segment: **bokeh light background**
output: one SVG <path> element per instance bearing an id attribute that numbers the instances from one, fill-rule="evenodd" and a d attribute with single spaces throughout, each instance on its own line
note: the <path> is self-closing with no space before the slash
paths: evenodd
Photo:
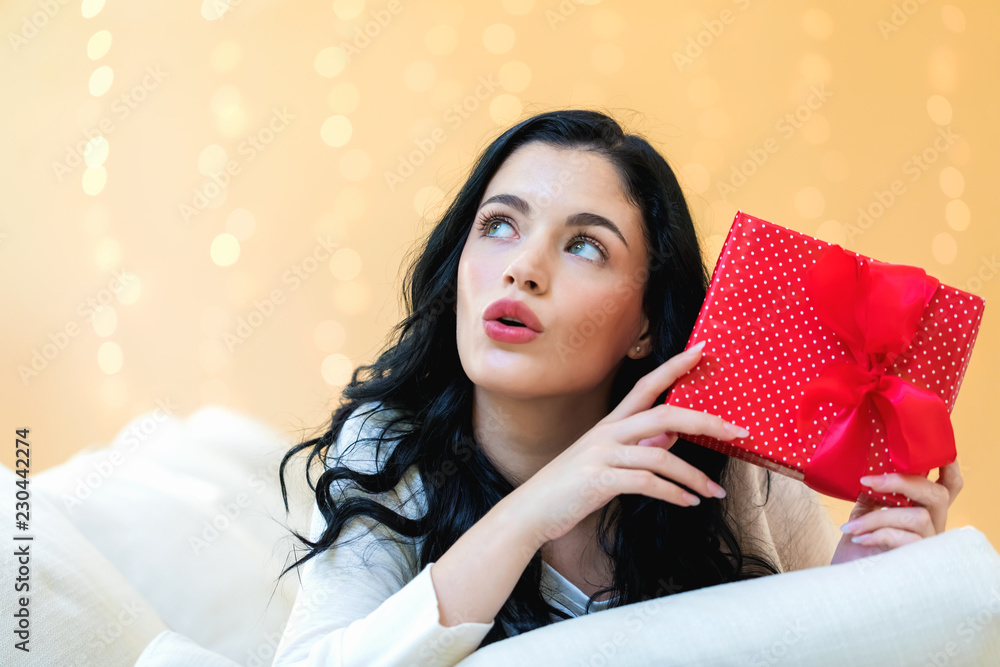
<path id="1" fill-rule="evenodd" d="M 982 329 L 953 417 L 966 487 L 950 511 L 948 527 L 975 524 L 1000 548 L 995 492 L 999 459 L 995 421 L 998 363 L 998 158 L 1000 146 L 1000 5 L 996 2 L 839 2 L 512 0 L 485 2 L 394 0 L 278 3 L 270 0 L 140 1 L 5 2 L 0 7 L 0 118 L 0 268 L 4 285 L 0 393 L 6 442 L 0 460 L 12 468 L 15 427 L 31 427 L 34 472 L 56 465 L 81 449 L 106 445 L 131 417 L 161 405 L 182 417 L 208 403 L 223 404 L 256 416 L 291 434 L 323 424 L 354 367 L 373 360 L 400 314 L 398 293 L 404 260 L 467 174 L 474 156 L 505 127 L 533 113 L 568 106 L 604 109 L 655 143 L 681 176 L 707 253 L 713 263 L 737 209 L 885 261 L 921 266 L 944 282 L 987 298 Z M 826 498 L 835 520 L 845 521 L 851 504 Z"/>

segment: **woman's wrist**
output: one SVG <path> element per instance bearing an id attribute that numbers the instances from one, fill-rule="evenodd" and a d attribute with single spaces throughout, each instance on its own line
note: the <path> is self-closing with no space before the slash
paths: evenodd
<path id="1" fill-rule="evenodd" d="M 495 524 L 513 532 L 512 538 L 516 545 L 526 565 L 543 544 L 553 538 L 547 536 L 548 529 L 534 509 L 521 500 L 516 491 L 500 500 L 489 512 L 495 516 Z"/>

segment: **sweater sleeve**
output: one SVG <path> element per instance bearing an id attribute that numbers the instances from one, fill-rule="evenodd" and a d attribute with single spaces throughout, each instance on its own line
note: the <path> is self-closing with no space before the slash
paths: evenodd
<path id="1" fill-rule="evenodd" d="M 431 562 L 405 584 L 409 569 L 405 555 L 390 541 L 384 545 L 355 528 L 350 535 L 363 537 L 345 546 L 336 546 L 302 565 L 299 591 L 276 653 L 273 667 L 390 667 L 416 665 L 451 666 L 473 653 L 494 624 L 470 622 L 448 627 L 441 625 L 437 598 L 431 577 Z M 365 551 L 372 552 L 369 559 L 361 562 Z"/>
<path id="2" fill-rule="evenodd" d="M 782 563 L 783 572 L 829 565 L 841 537 L 841 533 L 833 520 L 820 494 L 802 482 L 781 474 L 771 472 L 771 491 L 774 497 L 764 507 L 772 537 Z"/>
<path id="3" fill-rule="evenodd" d="M 354 517 L 344 528 L 333 546 L 298 567 L 299 589 L 288 622 L 276 650 L 273 667 L 391 667 L 416 665 L 453 666 L 475 651 L 495 623 L 468 622 L 448 627 L 441 625 L 437 596 L 431 578 L 432 561 L 415 574 L 418 563 L 416 545 L 367 517 Z M 422 488 L 412 468 L 399 484 L 411 489 L 409 500 L 401 505 L 376 498 L 396 511 L 413 518 L 422 499 Z M 309 538 L 314 542 L 326 528 L 325 520 L 314 501 Z M 400 493 L 392 491 L 389 500 L 399 499 Z M 343 430 L 351 437 L 347 424 Z"/>
<path id="4" fill-rule="evenodd" d="M 782 572 L 829 565 L 841 535 L 820 495 L 800 481 L 776 472 L 770 472 L 771 483 L 768 491 L 767 469 L 739 459 L 732 459 L 731 473 L 724 483 L 729 495 L 722 501 L 734 531 L 743 547 L 772 559 Z"/>

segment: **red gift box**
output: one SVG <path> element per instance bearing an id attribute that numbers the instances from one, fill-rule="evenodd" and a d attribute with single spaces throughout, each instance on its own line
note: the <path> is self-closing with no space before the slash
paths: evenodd
<path id="1" fill-rule="evenodd" d="M 866 494 L 875 504 L 913 506 L 904 494 L 876 492 L 860 484 L 862 475 L 895 472 L 923 475 L 957 459 L 950 415 L 969 362 L 984 310 L 984 299 L 941 283 L 918 268 L 881 262 L 738 211 L 723 247 L 701 310 L 686 347 L 706 340 L 701 362 L 672 386 L 665 403 L 718 415 L 751 431 L 749 437 L 723 441 L 700 435 L 681 434 L 685 439 L 800 480 L 821 493 L 853 502 Z"/>

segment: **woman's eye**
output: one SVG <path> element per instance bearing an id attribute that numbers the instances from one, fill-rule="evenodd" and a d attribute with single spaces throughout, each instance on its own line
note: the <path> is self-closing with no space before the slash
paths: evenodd
<path id="1" fill-rule="evenodd" d="M 493 229 L 495 225 L 509 225 L 509 222 L 501 218 L 495 217 L 485 220 L 481 225 L 482 230 L 483 228 L 485 236 L 493 236 L 489 233 L 492 228 Z"/>
<path id="2" fill-rule="evenodd" d="M 574 240 L 570 247 L 572 248 L 576 246 L 590 246 L 594 256 L 590 257 L 593 261 L 600 262 L 604 260 L 604 257 L 600 250 L 592 243 L 583 238 L 579 238 Z"/>

